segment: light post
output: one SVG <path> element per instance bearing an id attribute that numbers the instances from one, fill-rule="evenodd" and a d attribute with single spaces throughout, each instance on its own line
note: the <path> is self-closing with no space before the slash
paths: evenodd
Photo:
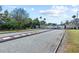
<path id="1" fill-rule="evenodd" d="M 78 14 L 79 10 L 78 12 L 77 10 L 77 15 L 76 26 L 77 30 L 79 28 L 78 23 L 79 25 Z"/>
<path id="2" fill-rule="evenodd" d="M 77 19 L 78 17 L 78 13 L 79 11 L 77 11 Z"/>

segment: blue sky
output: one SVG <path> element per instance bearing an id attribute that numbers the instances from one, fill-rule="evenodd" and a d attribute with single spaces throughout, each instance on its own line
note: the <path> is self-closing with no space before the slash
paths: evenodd
<path id="1" fill-rule="evenodd" d="M 22 8 L 26 10 L 29 14 L 29 16 L 33 19 L 37 17 L 39 18 L 41 16 L 44 18 L 46 18 L 47 23 L 51 22 L 52 23 L 56 23 L 60 24 L 62 22 L 60 21 L 65 22 L 66 20 L 70 20 L 68 21 L 72 20 L 72 15 L 75 15 L 77 12 L 79 8 L 79 6 L 77 5 L 4 5 L 2 6 L 3 10 L 3 11 L 7 9 L 10 13 L 14 8 Z M 42 20 L 44 19 L 39 19 Z"/>

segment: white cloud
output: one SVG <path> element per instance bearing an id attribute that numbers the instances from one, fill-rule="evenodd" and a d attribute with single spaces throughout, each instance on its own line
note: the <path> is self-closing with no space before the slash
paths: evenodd
<path id="1" fill-rule="evenodd" d="M 49 14 L 47 15 L 52 14 L 54 15 L 62 13 L 64 11 L 58 10 L 40 10 L 39 12 L 42 14 Z"/>
<path id="2" fill-rule="evenodd" d="M 73 7 L 72 12 L 76 12 L 79 11 L 78 8 L 74 8 Z"/>
<path id="3" fill-rule="evenodd" d="M 32 11 L 34 11 L 34 8 L 31 8 Z"/>
<path id="4" fill-rule="evenodd" d="M 27 10 L 25 7 L 24 10 Z"/>
<path id="5" fill-rule="evenodd" d="M 72 7 L 77 7 L 79 5 L 72 5 Z"/>
<path id="6" fill-rule="evenodd" d="M 41 14 L 53 16 L 59 16 L 59 15 L 64 13 L 69 9 L 65 6 L 52 6 L 50 9 L 46 10 L 40 10 L 39 13 Z"/>
<path id="7" fill-rule="evenodd" d="M 67 11 L 68 9 L 68 7 L 64 6 L 60 6 L 62 5 L 58 6 L 52 6 L 52 9 L 58 10 Z"/>
<path id="8" fill-rule="evenodd" d="M 7 8 L 14 9 L 18 7 L 15 6 L 7 6 Z"/>

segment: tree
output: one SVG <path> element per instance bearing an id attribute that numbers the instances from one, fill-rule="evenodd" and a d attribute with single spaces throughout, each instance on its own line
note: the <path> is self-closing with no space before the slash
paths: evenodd
<path id="1" fill-rule="evenodd" d="M 4 13 L 5 17 L 7 18 L 9 14 L 8 10 L 5 10 Z"/>
<path id="2" fill-rule="evenodd" d="M 42 19 L 42 16 L 40 16 L 40 19 Z"/>
<path id="3" fill-rule="evenodd" d="M 41 25 L 45 25 L 47 23 L 43 20 L 41 21 L 40 22 Z"/>
<path id="4" fill-rule="evenodd" d="M 2 11 L 2 6 L 0 6 L 0 12 Z M 2 16 L 1 12 L 0 15 L 0 20 Z"/>
<path id="5" fill-rule="evenodd" d="M 65 23 L 67 26 L 69 23 L 69 21 L 67 19 Z"/>
<path id="6" fill-rule="evenodd" d="M 73 15 L 72 18 L 74 19 L 72 24 L 76 25 L 77 27 L 79 24 L 79 18 L 76 18 L 76 15 Z"/>
<path id="7" fill-rule="evenodd" d="M 46 25 L 50 26 L 48 25 L 55 26 L 58 24 L 54 23 L 49 23 Z"/>
<path id="8" fill-rule="evenodd" d="M 46 18 L 43 19 L 46 20 Z"/>
<path id="9" fill-rule="evenodd" d="M 72 18 L 75 19 L 76 17 L 76 15 L 73 15 Z"/>
<path id="10" fill-rule="evenodd" d="M 40 23 L 38 19 L 39 18 L 37 18 L 33 20 L 33 24 L 32 27 L 35 28 L 38 26 L 40 29 Z"/>
<path id="11" fill-rule="evenodd" d="M 11 13 L 12 17 L 16 19 L 18 21 L 20 21 L 28 18 L 29 16 L 29 15 L 24 9 L 20 8 L 17 9 L 16 7 Z"/>
<path id="12" fill-rule="evenodd" d="M 2 11 L 2 6 L 0 6 L 0 11 Z"/>
<path id="13" fill-rule="evenodd" d="M 24 20 L 23 24 L 24 22 L 24 27 L 31 28 L 32 28 L 32 20 L 33 19 L 29 18 L 25 20 Z"/>
<path id="14" fill-rule="evenodd" d="M 6 22 L 8 22 L 12 20 L 13 20 L 10 16 L 9 18 L 10 15 L 8 11 L 9 10 L 5 10 L 3 14 L 2 19 L 3 20 Z"/>

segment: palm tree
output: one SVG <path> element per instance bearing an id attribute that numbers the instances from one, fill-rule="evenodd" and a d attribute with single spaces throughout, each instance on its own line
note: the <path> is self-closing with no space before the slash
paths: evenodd
<path id="1" fill-rule="evenodd" d="M 40 19 L 42 19 L 42 16 L 40 16 Z"/>
<path id="2" fill-rule="evenodd" d="M 73 15 L 72 18 L 75 19 L 76 17 L 76 15 Z"/>
<path id="3" fill-rule="evenodd" d="M 46 18 L 43 19 L 46 20 Z"/>
<path id="4" fill-rule="evenodd" d="M 77 29 L 79 25 L 78 20 L 79 22 L 78 16 L 74 15 L 71 17 L 74 19 L 72 24 L 76 25 L 75 29 L 76 28 Z"/>

